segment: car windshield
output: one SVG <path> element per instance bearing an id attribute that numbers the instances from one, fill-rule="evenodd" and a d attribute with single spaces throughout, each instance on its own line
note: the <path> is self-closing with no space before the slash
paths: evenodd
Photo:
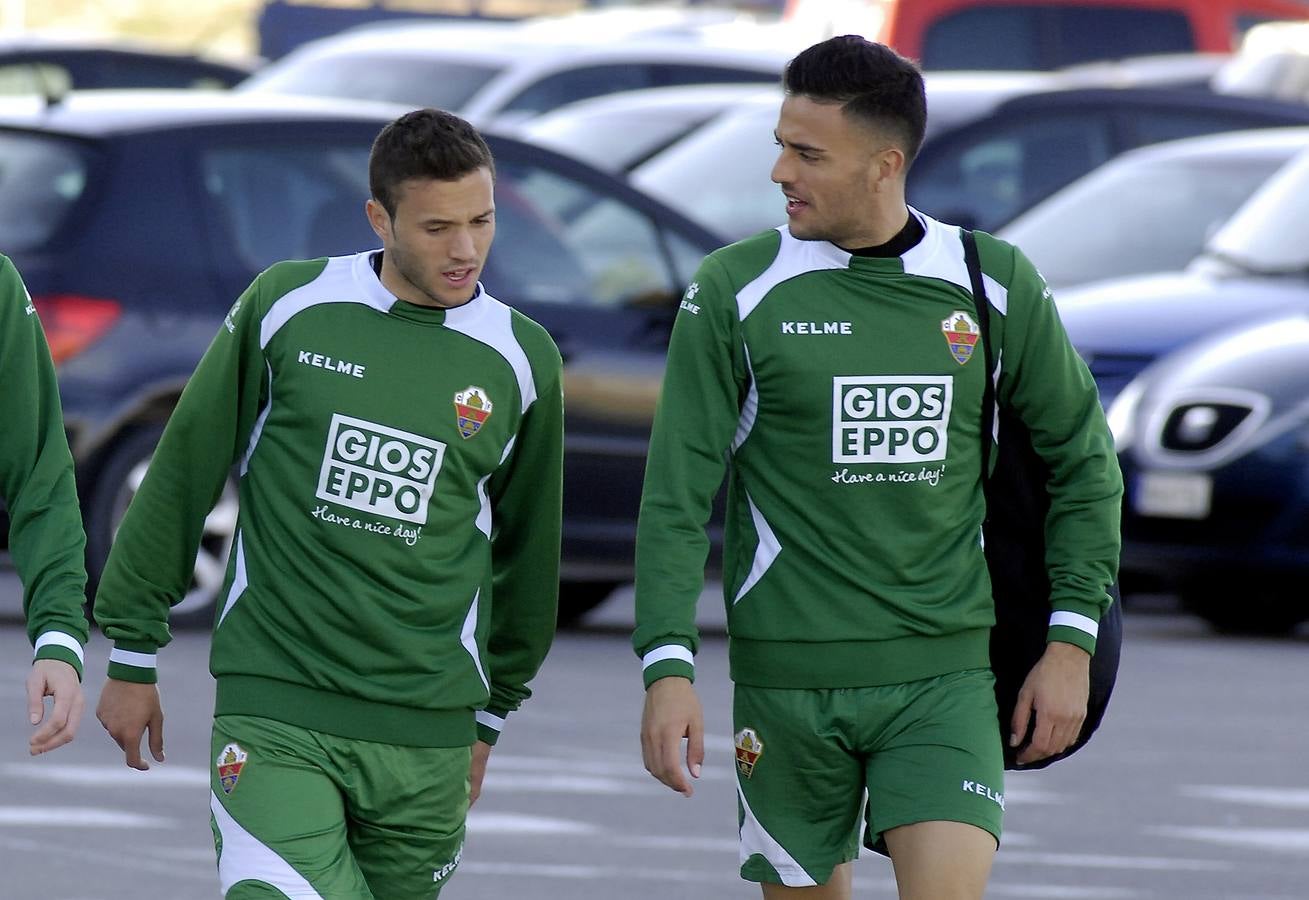
<path id="1" fill-rule="evenodd" d="M 1304 151 L 1270 178 L 1213 237 L 1205 248 L 1205 255 L 1225 261 L 1252 272 L 1274 274 L 1309 272 L 1309 192 L 1309 151 Z"/>
<path id="2" fill-rule="evenodd" d="M 737 115 L 719 119 L 636 168 L 631 174 L 632 183 L 732 241 L 785 223 L 784 201 L 778 187 L 771 182 L 770 172 L 778 154 L 772 133 L 777 121 L 777 108 L 770 103 Z"/>
<path id="3" fill-rule="evenodd" d="M 84 192 L 87 185 L 88 165 L 86 155 L 71 141 L 55 137 L 25 133 L 0 133 L 0 247 L 7 253 L 40 247 L 48 241 Z"/>
<path id="4" fill-rule="evenodd" d="M 1053 287 L 1143 273 L 1183 269 L 1202 249 L 1206 240 L 1285 160 L 1285 156 L 1255 158 L 1138 161 L 1130 158 L 1106 165 L 1044 201 L 1001 230 L 999 236 L 1023 249 Z"/>
<path id="5" fill-rule="evenodd" d="M 381 55 L 355 54 L 349 55 L 288 57 L 285 61 L 268 66 L 239 86 L 242 91 L 284 93 L 381 101 L 459 111 L 486 84 L 501 71 L 500 67 L 456 61 Z"/>

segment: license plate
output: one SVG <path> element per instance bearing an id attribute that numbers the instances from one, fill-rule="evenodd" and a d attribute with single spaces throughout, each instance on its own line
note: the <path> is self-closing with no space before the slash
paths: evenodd
<path id="1" fill-rule="evenodd" d="M 1142 515 L 1167 518 L 1194 519 L 1206 519 L 1210 513 L 1212 496 L 1212 478 L 1204 473 L 1148 472 L 1139 475 L 1134 501 L 1135 510 Z"/>

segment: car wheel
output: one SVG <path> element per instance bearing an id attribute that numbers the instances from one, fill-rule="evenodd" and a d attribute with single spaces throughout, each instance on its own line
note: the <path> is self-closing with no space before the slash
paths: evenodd
<path id="1" fill-rule="evenodd" d="M 1256 587 L 1260 579 L 1253 575 L 1239 583 L 1222 583 L 1191 587 L 1184 591 L 1181 598 L 1184 606 L 1210 623 L 1215 630 L 1226 634 L 1279 636 L 1289 633 L 1302 621 L 1306 620 L 1306 610 L 1297 592 L 1286 583 L 1275 580 L 1265 580 Z"/>
<path id="2" fill-rule="evenodd" d="M 586 614 L 606 600 L 619 585 L 617 581 L 586 581 L 584 582 L 563 582 L 560 586 L 558 623 L 562 626 L 575 624 Z"/>
<path id="3" fill-rule="evenodd" d="M 101 469 L 92 491 L 86 514 L 88 568 L 94 581 L 98 581 L 121 520 L 142 482 L 163 429 L 162 425 L 143 425 L 130 430 L 118 443 Z M 212 623 L 214 605 L 225 576 L 228 557 L 237 523 L 238 497 L 235 479 L 229 475 L 217 504 L 206 518 L 190 586 L 184 598 L 171 608 L 170 621 L 180 626 Z"/>

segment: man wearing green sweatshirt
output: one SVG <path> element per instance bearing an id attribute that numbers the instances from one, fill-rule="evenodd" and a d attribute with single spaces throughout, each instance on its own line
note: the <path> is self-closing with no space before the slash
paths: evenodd
<path id="1" fill-rule="evenodd" d="M 84 557 L 85 538 L 75 484 L 73 463 L 64 430 L 55 371 L 36 308 L 11 260 L 0 257 L 0 403 L 6 427 L 0 433 L 0 488 L 10 519 L 9 544 L 11 555 L 23 585 L 28 636 L 35 649 L 34 663 L 26 682 L 29 722 L 38 727 L 29 740 L 29 750 L 34 756 L 73 741 L 85 706 L 80 681 L 88 629 L 84 612 L 86 577 Z M 53 707 L 46 713 L 43 697 L 53 697 Z"/>
<path id="2" fill-rule="evenodd" d="M 264 272 L 234 304 L 165 429 L 147 477 L 122 523 L 96 598 L 96 617 L 114 646 L 98 714 L 131 766 L 143 769 L 140 740 L 148 730 L 151 755 L 163 761 L 162 716 L 156 685 L 156 652 L 168 643 L 167 609 L 185 593 L 204 519 L 234 466 L 240 477 L 240 515 L 225 586 L 219 597 L 210 661 L 218 687 L 211 754 L 211 809 L 222 889 L 229 900 L 270 897 L 414 900 L 436 897 L 461 859 L 466 809 L 479 793 L 488 755 L 509 713 L 520 705 L 552 639 L 556 614 L 562 483 L 561 359 L 545 330 L 492 297 L 478 281 L 495 233 L 494 164 L 488 147 L 471 125 L 448 113 L 419 109 L 384 128 L 370 154 L 367 215 L 384 248 L 347 257 L 281 263 Z"/>
<path id="3" fill-rule="evenodd" d="M 890 854 L 902 900 L 976 900 L 982 896 L 1001 831 L 1004 767 L 987 642 L 995 614 L 982 546 L 981 427 L 984 380 L 996 378 L 998 402 L 1019 415 L 1051 473 L 1047 543 L 1052 602 L 1047 649 L 1026 680 L 1011 727 L 1017 736 L 1036 726 L 1023 762 L 1059 752 L 1074 740 L 1086 711 L 1090 654 L 1116 569 L 1121 478 L 1093 381 L 1070 346 L 1041 276 L 1016 248 L 978 234 L 997 371 L 986 372 L 960 231 L 905 206 L 905 174 L 922 140 L 926 114 L 922 77 L 913 64 L 881 45 L 846 35 L 813 46 L 790 61 L 775 139 L 780 149 L 772 175 L 785 197 L 788 225 L 721 249 L 706 258 L 680 305 L 652 439 L 638 529 L 635 644 L 647 688 L 641 739 L 646 766 L 662 783 L 689 796 L 692 789 L 682 762 L 694 779 L 704 761 L 702 712 L 692 685 L 698 637 L 693 618 L 707 550 L 705 523 L 725 470 L 729 471 L 723 577 L 728 613 L 742 878 L 762 883 L 764 896 L 848 900 L 858 840 Z"/>

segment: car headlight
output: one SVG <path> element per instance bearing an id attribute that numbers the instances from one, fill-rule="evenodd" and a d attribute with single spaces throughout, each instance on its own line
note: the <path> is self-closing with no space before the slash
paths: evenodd
<path id="1" fill-rule="evenodd" d="M 1111 402 L 1106 413 L 1107 422 L 1114 439 L 1116 451 L 1120 453 L 1129 448 L 1135 439 L 1135 419 L 1144 390 L 1140 380 L 1133 380 L 1122 389 Z"/>

